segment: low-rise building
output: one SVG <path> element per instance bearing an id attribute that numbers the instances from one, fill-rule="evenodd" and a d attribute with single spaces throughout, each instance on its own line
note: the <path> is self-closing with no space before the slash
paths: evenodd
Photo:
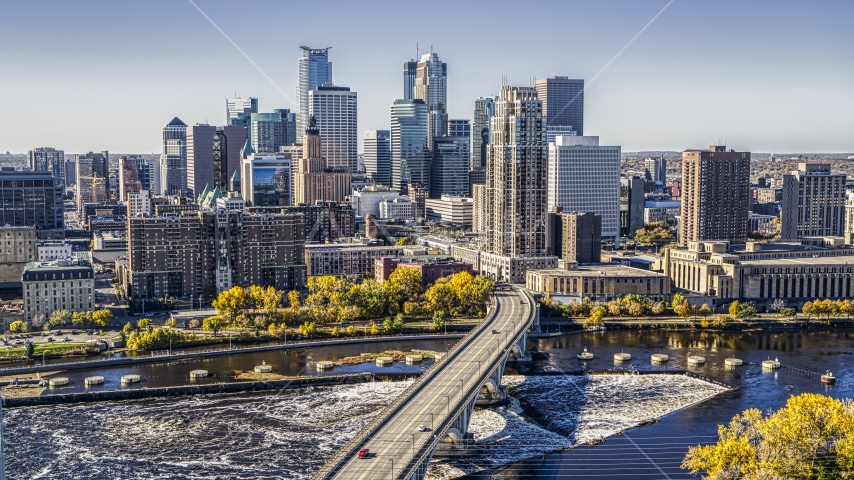
<path id="1" fill-rule="evenodd" d="M 441 278 L 465 271 L 473 274 L 472 264 L 457 261 L 454 257 L 441 255 L 419 255 L 415 256 L 403 256 L 396 258 L 385 257 L 374 261 L 374 277 L 377 282 L 386 281 L 393 271 L 399 268 L 409 268 L 420 272 L 423 286 L 430 285 Z"/>
<path id="2" fill-rule="evenodd" d="M 676 217 L 680 215 L 681 202 L 673 200 L 646 200 L 644 210 L 644 222 L 647 226 L 652 223 L 661 223 L 672 226 L 676 224 Z"/>
<path id="3" fill-rule="evenodd" d="M 81 260 L 61 259 L 56 261 L 46 262 L 30 262 L 24 269 L 21 280 L 23 285 L 24 313 L 26 321 L 32 321 L 36 315 L 43 315 L 46 320 L 52 312 L 63 309 L 72 312 L 94 310 L 94 273 L 90 263 Z"/>
<path id="4" fill-rule="evenodd" d="M 425 199 L 425 207 L 426 219 L 464 226 L 471 226 L 473 218 L 473 203 L 472 198 L 449 195 L 442 195 L 440 199 L 431 198 Z"/>
<path id="5" fill-rule="evenodd" d="M 404 197 L 389 199 L 385 199 L 379 202 L 379 219 L 396 219 L 403 220 L 413 218 L 413 204 L 408 198 Z"/>
<path id="6" fill-rule="evenodd" d="M 38 256 L 37 260 L 40 262 L 44 262 L 56 260 L 60 258 L 67 258 L 72 256 L 72 245 L 65 242 L 53 242 L 49 241 L 41 243 L 37 246 Z"/>
<path id="7" fill-rule="evenodd" d="M 669 276 L 675 289 L 712 297 L 715 305 L 722 305 L 736 300 L 753 302 L 760 311 L 764 311 L 776 299 L 782 299 L 792 306 L 798 307 L 808 300 L 829 298 L 835 299 L 852 297 L 851 279 L 854 274 L 854 251 L 838 237 L 811 237 L 802 239 L 801 243 L 761 243 L 731 244 L 727 242 L 689 242 L 688 247 L 668 248 L 664 250 L 664 273 Z"/>
<path id="8" fill-rule="evenodd" d="M 566 268 L 555 268 L 540 270 L 528 270 L 526 278 L 526 287 L 533 292 L 571 299 L 591 298 L 591 300 L 608 301 L 630 294 L 635 294 L 659 301 L 665 301 L 670 299 L 671 290 L 670 279 L 663 274 L 619 265 L 593 265 L 586 267 L 579 267 L 575 262 L 565 262 Z"/>
<path id="9" fill-rule="evenodd" d="M 126 231 L 127 227 L 127 222 L 125 217 L 93 217 L 89 217 L 89 231 L 93 233 L 97 231 L 103 232 L 108 232 L 121 233 Z"/>
<path id="10" fill-rule="evenodd" d="M 21 274 L 28 263 L 36 259 L 37 251 L 38 232 L 36 226 L 11 226 L 7 225 L 0 227 L 0 298 L 6 299 L 21 298 Z"/>
<path id="11" fill-rule="evenodd" d="M 380 258 L 401 256 L 402 246 L 381 246 L 352 243 L 337 243 L 335 244 L 305 244 L 305 262 L 307 266 L 309 276 L 322 276 L 326 275 L 341 276 L 358 276 L 374 272 L 374 261 Z"/>
<path id="12" fill-rule="evenodd" d="M 495 281 L 515 283 L 526 283 L 526 273 L 531 270 L 550 269 L 558 268 L 558 258 L 555 256 L 545 255 L 541 255 L 521 257 L 511 257 L 484 252 L 480 253 L 480 273 Z"/>
<path id="13" fill-rule="evenodd" d="M 94 250 L 119 249 L 127 250 L 127 238 L 125 232 L 105 232 L 97 231 L 93 234 Z"/>

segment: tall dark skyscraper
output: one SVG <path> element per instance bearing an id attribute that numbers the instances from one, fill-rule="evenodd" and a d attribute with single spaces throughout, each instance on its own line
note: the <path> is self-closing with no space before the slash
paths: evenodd
<path id="1" fill-rule="evenodd" d="M 219 127 L 207 125 L 195 125 L 187 128 L 186 133 L 187 177 L 187 187 L 195 199 L 207 187 L 212 189 L 219 187 L 221 191 L 229 191 L 229 181 L 234 172 L 240 170 L 241 151 L 246 142 L 246 129 L 241 126 L 232 125 Z"/>
<path id="2" fill-rule="evenodd" d="M 364 142 L 364 161 L 365 171 L 376 183 L 387 186 L 391 185 L 391 153 L 390 130 L 369 130 L 365 131 Z"/>
<path id="3" fill-rule="evenodd" d="M 584 100 L 584 79 L 573 79 L 563 76 L 553 76 L 545 79 L 537 79 L 536 84 L 536 89 L 543 105 L 543 115 L 548 126 L 572 126 L 578 136 L 583 136 Z"/>
<path id="4" fill-rule="evenodd" d="M 50 172 L 44 171 L 29 172 L 21 171 L 15 171 L 10 167 L 1 167 L 0 172 L 0 224 L 14 226 L 35 226 L 39 238 L 43 239 L 58 238 L 64 238 L 64 216 L 63 189 L 58 181 Z"/>
<path id="5" fill-rule="evenodd" d="M 408 100 L 413 99 L 413 90 L 415 86 L 415 80 L 418 66 L 418 62 L 414 60 L 411 60 L 403 63 L 403 74 L 404 82 L 403 86 L 404 94 L 402 98 Z"/>
<path id="6" fill-rule="evenodd" d="M 479 167 L 485 168 L 487 163 L 487 150 L 490 140 L 490 123 L 495 111 L 495 102 L 498 97 L 480 97 L 475 100 L 475 105 L 473 118 L 471 126 L 471 152 L 472 154 L 471 165 L 472 170 Z"/>

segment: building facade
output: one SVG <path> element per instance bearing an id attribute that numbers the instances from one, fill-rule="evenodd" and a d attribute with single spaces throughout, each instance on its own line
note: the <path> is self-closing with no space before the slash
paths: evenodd
<path id="1" fill-rule="evenodd" d="M 367 130 L 364 136 L 364 163 L 365 173 L 378 184 L 387 186 L 391 185 L 391 135 L 389 130 Z"/>
<path id="2" fill-rule="evenodd" d="M 846 174 L 832 174 L 830 164 L 808 163 L 798 163 L 798 169 L 783 177 L 781 220 L 781 239 L 787 242 L 801 237 L 822 236 L 841 236 L 845 231 Z"/>
<path id="3" fill-rule="evenodd" d="M 724 240 L 742 244 L 748 238 L 747 223 L 748 212 L 750 208 L 749 186 L 750 168 L 750 152 L 727 152 L 725 146 L 711 146 L 709 150 L 690 150 L 683 152 L 681 184 L 682 183 L 679 246 L 686 246 L 691 242 L 714 240 Z"/>
<path id="4" fill-rule="evenodd" d="M 495 102 L 498 97 L 480 97 L 475 100 L 475 104 L 471 129 L 471 166 L 473 169 L 479 167 L 485 168 L 487 164 L 487 148 L 490 142 L 490 124 L 495 111 Z"/>
<path id="5" fill-rule="evenodd" d="M 236 98 L 226 99 L 226 125 L 231 125 L 247 127 L 252 114 L 258 112 L 258 99 L 251 97 L 243 98 L 240 97 Z"/>
<path id="6" fill-rule="evenodd" d="M 621 148 L 617 146 L 603 146 L 599 144 L 599 136 L 560 136 L 548 148 L 548 208 L 559 207 L 564 211 L 575 212 L 592 212 L 602 216 L 602 236 L 619 239 L 620 227 L 620 168 Z M 633 212 L 642 216 L 643 203 L 641 200 Z"/>
<path id="7" fill-rule="evenodd" d="M 562 212 L 558 206 L 548 213 L 547 220 L 548 253 L 557 256 L 564 261 L 580 263 L 598 263 L 601 259 L 601 240 L 602 216 L 591 212 Z"/>
<path id="8" fill-rule="evenodd" d="M 332 244 L 305 245 L 305 262 L 308 267 L 308 276 L 322 276 L 327 275 L 353 277 L 365 275 L 374 271 L 374 261 L 384 257 L 396 257 L 402 254 L 403 248 L 398 246 L 372 246 L 360 244 L 340 243 Z"/>
<path id="9" fill-rule="evenodd" d="M 647 157 L 644 161 L 646 181 L 647 180 L 654 182 L 661 182 L 662 185 L 666 184 L 666 162 L 665 158 L 661 156 L 656 157 Z"/>
<path id="10" fill-rule="evenodd" d="M 330 86 L 319 86 L 309 92 L 309 116 L 313 116 L 322 139 L 322 155 L 330 168 L 345 169 L 351 173 L 355 173 L 358 168 L 357 93 L 350 91 L 350 87 Z"/>
<path id="11" fill-rule="evenodd" d="M 379 219 L 388 219 L 403 220 L 413 218 L 413 206 L 407 197 L 400 197 L 400 198 L 381 200 L 378 205 L 379 209 Z"/>
<path id="12" fill-rule="evenodd" d="M 419 272 L 422 280 L 422 285 L 427 286 L 431 285 L 441 278 L 453 275 L 465 271 L 473 275 L 473 269 L 471 264 L 461 262 L 450 256 L 426 255 L 416 255 L 412 256 L 403 256 L 396 258 L 387 257 L 375 260 L 374 265 L 374 278 L 378 283 L 387 280 L 393 271 L 400 268 L 408 268 Z"/>
<path id="13" fill-rule="evenodd" d="M 170 195 L 185 195 L 187 191 L 187 125 L 176 117 L 163 128 L 162 151 L 160 159 L 160 189 L 158 193 Z"/>
<path id="14" fill-rule="evenodd" d="M 429 163 L 427 107 L 423 100 L 419 99 L 410 100 L 396 100 L 391 108 L 391 188 L 401 193 L 405 192 L 407 184 L 414 183 L 429 185 Z"/>
<path id="15" fill-rule="evenodd" d="M 289 155 L 274 155 L 252 154 L 243 159 L 243 171 L 241 177 L 242 184 L 241 191 L 247 205 L 259 207 L 286 206 L 293 205 L 292 196 L 292 162 Z"/>
<path id="16" fill-rule="evenodd" d="M 296 130 L 299 134 L 307 128 L 309 119 L 309 93 L 317 87 L 325 85 L 333 85 L 332 70 L 332 64 L 328 59 L 328 52 L 331 47 L 319 48 L 312 48 L 302 45 L 303 55 L 299 60 L 299 73 L 297 89 L 297 121 Z"/>
<path id="17" fill-rule="evenodd" d="M 636 231 L 644 227 L 645 223 L 645 195 L 644 180 L 637 176 L 620 177 L 620 235 L 631 238 L 634 237 Z"/>
<path id="18" fill-rule="evenodd" d="M 552 76 L 544 79 L 537 79 L 535 84 L 538 95 L 543 105 L 543 116 L 547 125 L 564 126 L 571 126 L 578 136 L 584 136 L 583 124 L 584 112 L 584 79 L 571 79 L 565 76 Z"/>
<path id="19" fill-rule="evenodd" d="M 671 283 L 669 278 L 662 274 L 645 270 L 619 265 L 600 265 L 585 267 L 570 264 L 567 269 L 555 269 L 528 271 L 525 285 L 530 291 L 555 297 L 566 297 L 578 300 L 588 298 L 594 301 L 606 302 L 628 295 L 640 295 L 655 301 L 668 301 L 671 297 Z"/>
<path id="20" fill-rule="evenodd" d="M 0 225 L 7 225 L 21 227 L 35 226 L 39 237 L 44 239 L 59 238 L 64 238 L 64 213 L 63 190 L 59 181 L 49 172 L 39 171 L 35 172 L 15 171 L 8 167 L 3 167 L 0 171 L 0 216 Z"/>
<path id="21" fill-rule="evenodd" d="M 126 291 L 132 299 L 149 299 L 167 296 L 196 298 L 213 290 L 218 292 L 235 286 L 270 285 L 283 290 L 304 288 L 306 277 L 303 250 L 305 239 L 303 215 L 289 214 L 252 214 L 239 210 L 213 209 L 180 216 L 152 217 L 132 217 L 128 219 L 128 270 Z"/>
<path id="22" fill-rule="evenodd" d="M 442 136 L 433 139 L 433 144 L 430 181 L 430 198 L 439 198 L 444 195 L 469 196 L 470 137 L 466 136 Z"/>
<path id="23" fill-rule="evenodd" d="M 295 203 L 311 205 L 319 201 L 343 202 L 350 193 L 351 173 L 347 167 L 329 167 L 321 152 L 323 152 L 320 131 L 314 123 L 314 117 L 310 117 L 309 124 L 304 137 L 302 156 L 300 160 L 295 183 Z"/>
<path id="24" fill-rule="evenodd" d="M 447 64 L 441 61 L 436 53 L 430 52 L 422 55 L 417 65 L 416 74 L 412 98 L 423 100 L 427 108 L 427 115 L 428 123 L 427 134 L 428 150 L 432 150 L 433 138 L 447 135 L 448 116 L 447 111 Z"/>
<path id="25" fill-rule="evenodd" d="M 55 178 L 65 179 L 65 155 L 64 151 L 49 147 L 40 147 L 29 151 L 27 154 L 27 166 L 32 171 L 50 171 Z"/>
<path id="26" fill-rule="evenodd" d="M 276 109 L 271 113 L 253 113 L 249 119 L 248 131 L 250 144 L 256 152 L 265 153 L 280 153 L 281 147 L 293 145 L 297 142 L 296 113 L 291 113 L 289 109 Z"/>
<path id="27" fill-rule="evenodd" d="M 39 314 L 45 322 L 55 310 L 67 310 L 71 312 L 94 310 L 94 272 L 89 262 L 66 259 L 48 262 L 30 262 L 23 271 L 21 279 L 23 290 L 25 320 L 31 322 Z"/>
<path id="28" fill-rule="evenodd" d="M 187 195 L 193 198 L 198 198 L 199 194 L 207 187 L 211 189 L 219 187 L 221 191 L 230 191 L 230 186 L 229 180 L 235 172 L 240 170 L 242 150 L 247 141 L 246 134 L 246 128 L 241 126 L 226 126 L 220 127 L 198 124 L 187 128 L 186 135 Z"/>
<path id="29" fill-rule="evenodd" d="M 473 205 L 472 198 L 452 195 L 443 195 L 439 198 L 430 198 L 425 200 L 425 218 L 429 220 L 447 223 L 460 226 L 471 226 L 473 221 Z"/>

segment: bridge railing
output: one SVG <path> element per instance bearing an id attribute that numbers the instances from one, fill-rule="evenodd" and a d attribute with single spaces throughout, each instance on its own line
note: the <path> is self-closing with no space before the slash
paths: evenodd
<path id="1" fill-rule="evenodd" d="M 397 478 L 409 478 L 423 465 L 429 462 L 439 442 L 446 436 L 447 432 L 459 414 L 461 409 L 468 408 L 469 404 L 475 402 L 485 381 L 490 377 L 492 369 L 505 355 L 509 355 L 513 345 L 525 334 L 535 315 L 535 306 L 531 303 L 532 308 L 527 321 L 522 324 L 523 328 L 519 329 L 501 350 L 496 351 L 494 362 L 486 369 L 481 369 L 480 375 L 473 381 L 469 383 L 469 388 L 465 395 L 460 394 L 460 400 L 454 409 L 447 412 L 440 420 L 439 427 L 432 436 L 433 440 L 425 443 L 411 456 L 405 466 L 397 474 L 391 473 L 389 478 L 393 480 Z M 533 300 L 528 293 L 523 292 L 529 302 Z M 488 361 L 494 356 L 490 354 Z"/>
<path id="2" fill-rule="evenodd" d="M 411 385 L 390 404 L 371 423 L 365 427 L 322 466 L 320 470 L 313 475 L 312 479 L 317 480 L 333 478 L 335 473 L 343 467 L 346 463 L 356 452 L 365 439 L 375 434 L 380 427 L 393 418 L 403 405 L 431 379 L 434 374 L 446 366 L 456 355 L 465 346 L 482 330 L 485 325 L 494 319 L 499 309 L 499 303 L 493 298 L 491 302 L 491 311 L 487 317 L 458 341 L 450 350 L 431 366 Z"/>

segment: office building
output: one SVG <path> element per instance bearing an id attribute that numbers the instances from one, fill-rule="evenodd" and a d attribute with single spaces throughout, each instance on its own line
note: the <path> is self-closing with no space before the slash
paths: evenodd
<path id="1" fill-rule="evenodd" d="M 300 205 L 281 208 L 278 213 L 289 214 L 299 214 L 303 215 L 305 226 L 305 237 L 306 243 L 321 243 L 336 242 L 340 239 L 353 237 L 355 233 L 355 216 L 351 206 L 345 203 L 329 202 L 322 202 L 318 201 L 311 205 Z"/>
<path id="2" fill-rule="evenodd" d="M 748 238 L 747 223 L 748 212 L 750 208 L 749 186 L 750 166 L 750 152 L 726 151 L 725 146 L 711 146 L 709 150 L 688 150 L 683 152 L 681 181 L 682 187 L 679 245 L 686 246 L 691 242 L 714 240 L 725 240 L 741 244 Z"/>
<path id="3" fill-rule="evenodd" d="M 243 98 L 239 97 L 226 100 L 227 106 L 226 120 L 225 125 L 243 126 L 248 128 L 251 115 L 258 112 L 258 99 L 251 97 Z"/>
<path id="4" fill-rule="evenodd" d="M 162 150 L 160 160 L 160 183 L 158 192 L 168 195 L 187 195 L 187 125 L 175 116 L 163 129 L 163 135 Z"/>
<path id="5" fill-rule="evenodd" d="M 573 79 L 563 76 L 552 76 L 552 77 L 536 80 L 536 89 L 543 105 L 543 116 L 547 125 L 564 126 L 572 126 L 578 136 L 583 136 L 584 100 L 584 79 Z"/>
<path id="6" fill-rule="evenodd" d="M 247 141 L 245 128 L 241 126 L 227 126 L 219 127 L 203 124 L 197 124 L 186 128 L 186 155 L 187 193 L 190 198 L 195 198 L 207 187 L 213 189 L 217 187 L 224 192 L 230 190 L 229 181 L 233 174 L 240 169 L 242 150 Z"/>
<path id="7" fill-rule="evenodd" d="M 621 236 L 633 238 L 637 230 L 642 229 L 645 225 L 645 210 L 646 206 L 645 193 L 645 184 L 644 179 L 634 175 L 620 178 L 620 213 L 619 224 Z"/>
<path id="8" fill-rule="evenodd" d="M 546 140 L 547 144 L 555 143 L 557 136 L 577 136 L 577 132 L 574 127 L 570 126 L 556 125 L 546 125 Z"/>
<path id="9" fill-rule="evenodd" d="M 413 95 L 415 84 L 416 75 L 417 75 L 418 62 L 414 60 L 404 62 L 403 69 L 403 94 L 402 99 L 409 100 L 414 99 Z"/>
<path id="10" fill-rule="evenodd" d="M 84 211 L 84 204 L 90 204 L 104 203 L 109 200 L 107 186 L 108 179 L 102 176 L 98 170 L 103 171 L 102 164 L 104 159 L 100 159 L 96 155 L 78 155 L 75 161 L 76 169 L 75 201 L 77 209 L 77 215 L 79 219 L 85 220 Z"/>
<path id="11" fill-rule="evenodd" d="M 563 261 L 581 263 L 599 263 L 601 258 L 601 231 L 602 219 L 601 215 L 589 212 L 564 212 L 558 207 L 554 207 L 547 215 L 547 253 L 557 256 Z"/>
<path id="12" fill-rule="evenodd" d="M 364 136 L 364 165 L 365 173 L 378 184 L 389 186 L 391 183 L 391 134 L 389 130 L 367 130 Z"/>
<path id="13" fill-rule="evenodd" d="M 119 176 L 118 181 L 118 199 L 123 202 L 127 202 L 129 193 L 143 191 L 143 185 L 140 177 L 139 160 L 125 156 L 121 156 L 118 161 L 118 172 Z"/>
<path id="14" fill-rule="evenodd" d="M 644 160 L 646 181 L 659 182 L 663 185 L 666 184 L 666 162 L 665 157 L 648 157 Z"/>
<path id="15" fill-rule="evenodd" d="M 212 290 L 218 292 L 236 286 L 269 285 L 281 290 L 302 289 L 305 284 L 305 268 L 303 250 L 305 235 L 303 217 L 297 214 L 252 214 L 239 210 L 217 208 L 185 215 L 160 217 L 140 216 L 128 218 L 128 274 L 119 276 L 127 281 L 126 290 L 130 298 L 135 301 L 165 296 L 198 298 Z"/>
<path id="16" fill-rule="evenodd" d="M 425 218 L 429 220 L 461 226 L 471 226 L 473 219 L 473 207 L 472 198 L 447 194 L 443 194 L 440 198 L 429 198 L 425 200 Z"/>
<path id="17" fill-rule="evenodd" d="M 606 302 L 621 298 L 627 295 L 641 295 L 653 301 L 669 301 L 671 297 L 671 280 L 660 273 L 619 265 L 599 265 L 587 267 L 580 267 L 570 261 L 565 268 L 527 271 L 526 287 L 529 291 L 547 295 L 563 303 L 585 299 L 593 301 Z"/>
<path id="18" fill-rule="evenodd" d="M 469 190 L 470 138 L 466 136 L 444 136 L 434 138 L 430 178 L 430 198 L 439 198 L 446 194 L 458 196 L 469 196 Z"/>
<path id="19" fill-rule="evenodd" d="M 413 203 L 406 197 L 400 197 L 398 198 L 381 200 L 378 205 L 379 213 L 378 219 L 383 219 L 404 220 L 413 218 Z"/>
<path id="20" fill-rule="evenodd" d="M 396 100 L 391 108 L 391 188 L 402 193 L 410 183 L 418 183 L 429 186 L 429 164 L 427 106 L 423 100 L 418 99 L 410 100 Z"/>
<path id="21" fill-rule="evenodd" d="M 106 150 L 99 152 L 89 152 L 85 154 L 79 154 L 75 155 L 76 177 L 80 169 L 77 165 L 82 162 L 88 165 L 82 169 L 89 176 L 97 177 L 103 180 L 104 191 L 106 196 L 101 199 L 101 201 L 106 201 L 110 195 L 111 188 L 113 187 L 110 183 L 109 154 Z M 77 181 L 80 179 L 76 178 Z"/>
<path id="22" fill-rule="evenodd" d="M 309 92 L 309 115 L 314 117 L 322 142 L 322 151 L 321 155 L 326 161 L 329 168 L 344 169 L 352 173 L 358 170 L 357 93 L 350 91 L 349 87 L 333 86 L 319 86 Z"/>
<path id="23" fill-rule="evenodd" d="M 51 242 L 49 241 L 40 243 L 36 248 L 37 252 L 37 258 L 29 260 L 32 261 L 45 262 L 72 257 L 72 245 L 64 242 Z"/>
<path id="24" fill-rule="evenodd" d="M 832 173 L 830 164 L 818 163 L 799 163 L 797 170 L 783 176 L 781 220 L 781 240 L 786 241 L 803 237 L 826 236 L 842 236 L 845 232 L 846 174 Z"/>
<path id="25" fill-rule="evenodd" d="M 271 113 L 253 113 L 250 117 L 247 128 L 250 144 L 256 153 L 280 153 L 281 147 L 293 145 L 297 142 L 296 113 L 291 113 L 289 109 L 276 109 Z"/>
<path id="26" fill-rule="evenodd" d="M 314 117 L 310 117 L 308 127 L 303 138 L 303 148 L 295 183 L 295 203 L 311 205 L 318 201 L 343 202 L 350 192 L 351 174 L 346 167 L 333 168 L 328 166 L 326 160 L 322 155 L 322 143 L 320 131 L 314 121 Z"/>
<path id="27" fill-rule="evenodd" d="M 33 226 L 14 226 L 6 225 L 0 227 L 0 243 L 2 247 L 0 251 L 0 298 L 7 299 L 21 298 L 23 292 L 21 280 L 23 272 L 28 263 L 36 260 L 39 252 L 37 229 Z M 49 171 L 41 171 L 42 174 L 50 175 Z"/>
<path id="28" fill-rule="evenodd" d="M 65 179 L 65 155 L 64 151 L 49 147 L 40 147 L 29 151 L 27 154 L 27 165 L 30 170 L 35 171 L 50 171 L 55 178 Z"/>
<path id="29" fill-rule="evenodd" d="M 330 275 L 346 277 L 357 277 L 374 272 L 374 261 L 386 257 L 396 257 L 402 255 L 403 247 L 397 246 L 375 246 L 352 243 L 337 243 L 333 244 L 305 245 L 305 263 L 308 267 L 308 276 L 319 276 Z"/>
<path id="30" fill-rule="evenodd" d="M 498 97 L 480 97 L 475 100 L 474 112 L 471 127 L 472 132 L 471 137 L 472 145 L 471 149 L 472 157 L 471 165 L 472 169 L 480 167 L 485 168 L 487 161 L 487 148 L 490 142 L 490 123 L 495 111 L 495 102 Z"/>
<path id="31" fill-rule="evenodd" d="M 331 47 L 317 49 L 301 46 L 304 55 L 299 59 L 299 75 L 297 89 L 297 120 L 296 131 L 301 133 L 308 127 L 309 117 L 309 93 L 319 86 L 333 85 L 332 70 L 332 64 L 328 59 L 328 51 Z"/>
<path id="32" fill-rule="evenodd" d="M 458 137 L 471 137 L 471 124 L 470 120 L 466 119 L 449 119 L 448 122 L 448 131 L 447 136 Z"/>
<path id="33" fill-rule="evenodd" d="M 74 160 L 68 159 L 64 163 L 64 169 L 65 174 L 64 181 L 64 186 L 73 186 L 76 182 L 76 165 Z"/>
<path id="34" fill-rule="evenodd" d="M 429 191 L 426 185 L 419 183 L 411 183 L 407 185 L 406 195 L 413 204 L 413 217 L 422 219 L 426 217 L 426 201 L 429 195 Z"/>
<path id="35" fill-rule="evenodd" d="M 486 193 L 487 189 L 485 184 L 472 184 L 472 232 L 482 233 L 486 231 L 487 217 L 488 213 L 484 207 L 486 203 Z"/>
<path id="36" fill-rule="evenodd" d="M 71 312 L 89 311 L 94 309 L 94 272 L 90 264 L 82 260 L 61 259 L 56 261 L 46 262 L 31 262 L 25 268 L 21 277 L 23 290 L 25 320 L 30 323 L 38 314 L 45 320 L 56 310 L 67 310 Z"/>
<path id="37" fill-rule="evenodd" d="M 432 150 L 433 138 L 447 135 L 448 116 L 447 111 L 447 64 L 440 61 L 438 55 L 432 52 L 423 54 L 417 65 L 416 75 L 412 98 L 423 100 L 427 108 L 428 130 L 427 134 L 428 150 Z"/>
<path id="38" fill-rule="evenodd" d="M 450 276 L 464 271 L 473 274 L 472 264 L 459 261 L 452 256 L 438 255 L 404 255 L 396 258 L 386 257 L 375 260 L 374 265 L 374 279 L 378 282 L 384 282 L 396 270 L 400 268 L 408 268 L 419 272 L 422 285 L 426 287 L 433 284 L 441 278 Z"/>
<path id="39" fill-rule="evenodd" d="M 548 148 L 548 208 L 561 207 L 562 211 L 577 212 L 592 212 L 602 216 L 602 236 L 619 240 L 620 226 L 620 168 L 621 148 L 617 146 L 609 146 L 599 145 L 599 136 L 559 136 Z M 642 223 L 643 195 L 643 188 L 640 187 L 640 201 L 633 212 Z"/>
<path id="40" fill-rule="evenodd" d="M 262 207 L 281 206 L 288 206 L 293 205 L 292 198 L 292 160 L 288 154 L 273 155 L 252 154 L 243 159 L 242 182 L 242 195 L 248 206 Z"/>
<path id="41" fill-rule="evenodd" d="M 28 227 L 35 226 L 39 239 L 64 238 L 64 212 L 63 189 L 51 173 L 42 171 L 38 172 L 14 171 L 9 167 L 3 167 L 0 171 L 0 216 L 0 225 L 7 225 L 21 227 Z"/>
<path id="42" fill-rule="evenodd" d="M 644 204 L 644 224 L 659 223 L 672 227 L 677 226 L 677 218 L 680 214 L 681 202 L 677 200 L 646 200 Z"/>

